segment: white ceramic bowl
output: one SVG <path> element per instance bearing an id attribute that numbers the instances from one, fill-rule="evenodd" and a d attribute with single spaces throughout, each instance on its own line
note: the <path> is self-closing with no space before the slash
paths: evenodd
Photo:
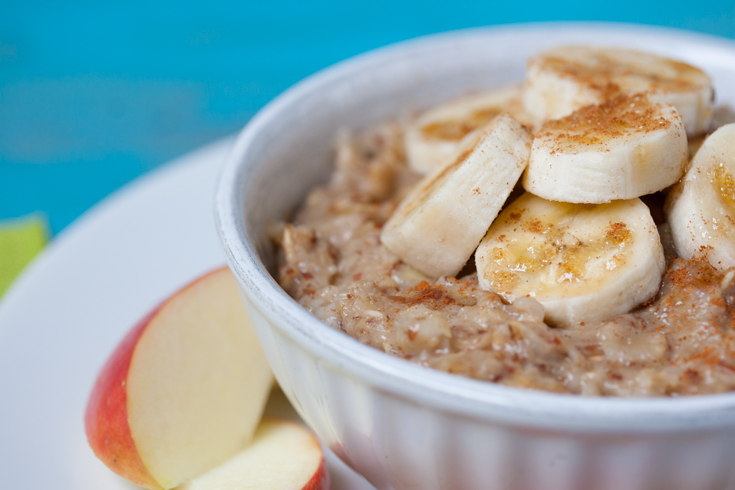
<path id="1" fill-rule="evenodd" d="M 274 253 L 263 229 L 269 221 L 284 217 L 301 202 L 309 188 L 325 180 L 330 172 L 332 143 L 336 130 L 343 126 L 360 129 L 407 110 L 413 110 L 471 90 L 524 79 L 525 58 L 540 49 L 564 43 L 585 43 L 636 47 L 686 60 L 701 66 L 714 77 L 719 102 L 735 102 L 735 44 L 729 41 L 683 32 L 646 27 L 603 24 L 534 24 L 472 30 L 421 38 L 365 54 L 322 71 L 289 89 L 256 115 L 239 136 L 221 176 L 216 205 L 220 236 L 230 264 L 239 281 L 248 309 L 276 376 L 293 405 L 326 445 L 379 489 L 492 489 L 496 490 L 611 489 L 735 489 L 735 394 L 663 399 L 588 398 L 509 388 L 426 369 L 375 350 L 323 324 L 293 301 L 273 280 Z"/>

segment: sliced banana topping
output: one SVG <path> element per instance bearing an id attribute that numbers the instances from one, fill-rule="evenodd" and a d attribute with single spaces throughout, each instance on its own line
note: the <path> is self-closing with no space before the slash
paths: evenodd
<path id="1" fill-rule="evenodd" d="M 411 169 L 419 173 L 426 174 L 448 163 L 456 157 L 461 140 L 469 133 L 485 125 L 502 112 L 507 112 L 524 124 L 530 124 L 529 116 L 525 114 L 521 101 L 521 87 L 516 85 L 503 87 L 450 100 L 434 107 L 422 114 L 406 129 L 405 141 L 408 163 Z"/>
<path id="2" fill-rule="evenodd" d="M 459 272 L 473 252 L 510 193 L 527 164 L 532 138 L 526 129 L 508 114 L 501 114 L 488 125 L 465 136 L 460 145 L 460 154 L 454 162 L 426 176 L 402 202 L 384 226 L 380 236 L 383 244 L 405 262 L 429 276 L 452 276 Z"/>
<path id="3" fill-rule="evenodd" d="M 711 264 L 717 269 L 724 270 L 735 266 L 735 124 L 728 124 L 720 128 L 706 139 L 695 155 L 685 176 L 669 193 L 665 208 L 677 254 L 682 258 L 689 259 L 698 254 L 706 254 Z"/>
<path id="4" fill-rule="evenodd" d="M 630 94 L 649 92 L 654 101 L 672 104 L 682 116 L 687 133 L 691 136 L 707 131 L 712 116 L 713 86 L 710 77 L 701 70 L 688 64 L 651 54 L 631 50 L 583 46 L 564 46 L 540 53 L 529 59 L 527 66 L 527 78 L 523 98 L 524 107 L 533 116 L 542 120 L 556 119 L 567 115 L 584 106 L 601 103 L 618 93 Z"/>
<path id="5" fill-rule="evenodd" d="M 652 102 L 645 93 L 631 96 L 618 95 L 600 105 L 585 107 L 566 117 L 546 122 L 536 135 L 523 185 L 527 191 L 549 200 L 579 203 L 603 203 L 621 199 L 629 199 L 652 193 L 665 188 L 677 181 L 683 173 L 688 154 L 687 141 L 680 116 L 671 105 Z"/>
<path id="6" fill-rule="evenodd" d="M 508 206 L 494 222 L 481 242 L 475 254 L 478 277 L 482 288 L 499 293 L 511 302 L 520 297 L 530 296 L 542 303 L 546 311 L 545 321 L 558 326 L 568 326 L 586 322 L 602 321 L 626 312 L 655 295 L 665 267 L 663 251 L 655 224 L 646 205 L 639 198 L 596 205 L 553 202 L 526 193 Z"/>

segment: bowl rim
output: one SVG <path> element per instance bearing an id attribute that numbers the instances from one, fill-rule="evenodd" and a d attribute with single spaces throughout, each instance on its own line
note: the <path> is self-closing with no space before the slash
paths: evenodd
<path id="1" fill-rule="evenodd" d="M 504 25 L 460 30 L 425 36 L 382 47 L 345 60 L 322 70 L 302 80 L 271 101 L 256 114 L 239 134 L 224 163 L 216 191 L 215 206 L 217 228 L 228 263 L 250 301 L 268 320 L 271 325 L 315 356 L 330 363 L 348 376 L 419 406 L 475 419 L 547 430 L 589 433 L 673 433 L 709 430 L 735 426 L 735 392 L 672 398 L 673 397 L 641 398 L 589 397 L 509 387 L 459 376 L 423 367 L 372 348 L 325 324 L 304 309 L 283 290 L 268 272 L 240 225 L 244 210 L 238 209 L 249 175 L 253 172 L 252 163 L 247 160 L 247 150 L 270 122 L 288 113 L 288 107 L 300 99 L 366 70 L 371 70 L 424 50 L 436 49 L 447 43 L 497 36 L 509 36 L 545 32 L 550 35 L 563 30 L 593 35 L 603 30 L 609 33 L 703 46 L 726 53 L 735 58 L 735 42 L 714 36 L 669 28 L 605 22 L 550 22 Z"/>

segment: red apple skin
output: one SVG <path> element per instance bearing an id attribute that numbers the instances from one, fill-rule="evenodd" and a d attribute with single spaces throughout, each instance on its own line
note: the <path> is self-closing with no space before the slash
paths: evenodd
<path id="1" fill-rule="evenodd" d="M 325 459 L 322 457 L 318 470 L 306 484 L 302 490 L 328 490 L 330 487 L 330 483 L 329 472 L 327 471 Z"/>
<path id="2" fill-rule="evenodd" d="M 120 476 L 139 486 L 153 490 L 167 490 L 151 474 L 141 459 L 133 437 L 129 423 L 127 388 L 127 382 L 132 360 L 140 339 L 153 320 L 166 305 L 176 297 L 212 275 L 222 272 L 228 268 L 223 266 L 202 275 L 171 295 L 138 322 L 121 341 L 103 367 L 96 381 L 88 402 L 85 413 L 85 429 L 89 445 L 95 454 L 107 467 Z M 325 476 L 319 480 L 329 482 L 327 470 L 323 463 L 319 470 Z M 315 484 L 314 490 L 325 488 Z"/>
<path id="3" fill-rule="evenodd" d="M 160 305 L 142 319 L 122 340 L 104 366 L 98 377 L 87 404 L 85 415 L 85 428 L 88 442 L 96 456 L 109 468 L 117 474 L 137 485 L 154 490 L 162 490 L 161 486 L 154 480 L 141 460 L 131 434 L 128 419 L 126 381 L 132 357 L 137 343 L 150 321 L 160 308 Z"/>

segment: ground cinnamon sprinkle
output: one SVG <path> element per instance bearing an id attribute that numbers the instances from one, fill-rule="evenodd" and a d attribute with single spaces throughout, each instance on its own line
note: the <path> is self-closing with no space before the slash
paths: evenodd
<path id="1" fill-rule="evenodd" d="M 711 298 L 710 303 L 715 306 L 724 308 L 725 306 L 726 308 L 726 303 L 724 299 L 721 297 Z"/>
<path id="2" fill-rule="evenodd" d="M 622 83 L 622 79 L 635 71 L 640 73 L 644 66 L 637 66 L 633 67 L 622 61 L 619 55 L 628 55 L 641 56 L 639 54 L 624 50 L 615 50 L 619 54 L 611 57 L 597 51 L 594 56 L 589 56 L 596 48 L 577 48 L 587 52 L 586 62 L 575 62 L 567 57 L 561 57 L 547 56 L 543 58 L 543 68 L 554 71 L 563 77 L 571 79 L 593 91 L 597 92 L 602 100 L 622 90 L 616 82 Z M 699 74 L 699 70 L 689 64 L 672 60 L 664 60 L 658 59 L 657 63 L 664 63 L 670 70 L 670 74 L 662 76 L 663 70 L 652 71 L 646 74 L 646 80 L 651 91 L 664 90 L 671 92 L 687 91 L 697 86 L 691 79 Z"/>
<path id="3" fill-rule="evenodd" d="M 606 236 L 616 242 L 620 243 L 624 242 L 630 238 L 631 232 L 627 229 L 627 225 L 623 222 L 611 222 L 606 232 Z"/>
<path id="4" fill-rule="evenodd" d="M 427 124 L 421 128 L 422 133 L 429 138 L 458 141 L 472 131 L 485 125 L 502 112 L 497 107 L 488 109 L 476 111 L 466 120 Z"/>
<path id="5" fill-rule="evenodd" d="M 561 152 L 577 148 L 577 145 L 599 145 L 612 138 L 623 136 L 627 134 L 645 133 L 667 128 L 671 122 L 657 115 L 658 111 L 657 105 L 651 102 L 648 96 L 644 94 L 628 95 L 620 94 L 599 105 L 591 105 L 583 108 L 563 118 L 549 121 L 542 126 L 536 137 L 548 139 L 555 143 L 553 150 Z"/>
<path id="6" fill-rule="evenodd" d="M 602 98 L 608 98 L 620 92 L 620 87 L 615 83 L 609 80 L 619 74 L 620 64 L 611 62 L 610 60 L 598 59 L 598 63 L 593 67 L 580 63 L 575 63 L 566 58 L 553 57 L 549 56 L 544 59 L 544 65 L 546 69 L 552 70 L 565 78 L 569 78 L 599 93 Z"/>
<path id="7" fill-rule="evenodd" d="M 535 218 L 530 220 L 529 220 L 524 223 L 524 228 L 528 231 L 534 233 L 541 233 L 545 230 L 540 220 Z"/>
<path id="8" fill-rule="evenodd" d="M 686 284 L 691 281 L 690 275 L 687 269 L 683 267 L 680 267 L 675 269 L 670 269 L 667 273 L 666 279 L 674 285 L 680 287 Z M 683 259 L 675 258 L 675 262 L 683 261 Z"/>
<path id="9" fill-rule="evenodd" d="M 697 360 L 701 363 L 713 365 L 719 363 L 720 357 L 716 352 L 714 347 L 708 347 L 703 349 L 695 354 L 679 361 L 679 364 L 693 361 Z"/>
<path id="10" fill-rule="evenodd" d="M 409 306 L 421 304 L 431 304 L 438 301 L 445 305 L 456 303 L 454 299 L 449 296 L 443 286 L 430 284 L 426 281 L 422 281 L 415 286 L 400 292 L 390 297 L 391 300 Z M 440 307 L 434 303 L 434 307 Z"/>
<path id="11" fill-rule="evenodd" d="M 675 258 L 667 274 L 666 279 L 676 286 L 681 288 L 688 286 L 705 287 L 714 284 L 718 284 L 723 275 L 713 268 L 706 259 L 705 256 L 700 255 L 688 261 L 680 258 Z M 687 267 L 679 267 L 686 263 L 689 267 L 693 267 L 696 273 L 692 274 Z"/>
<path id="12" fill-rule="evenodd" d="M 525 210 L 526 209 L 524 209 L 517 212 L 511 212 L 509 218 L 512 222 L 518 222 L 521 218 L 522 215 Z"/>

